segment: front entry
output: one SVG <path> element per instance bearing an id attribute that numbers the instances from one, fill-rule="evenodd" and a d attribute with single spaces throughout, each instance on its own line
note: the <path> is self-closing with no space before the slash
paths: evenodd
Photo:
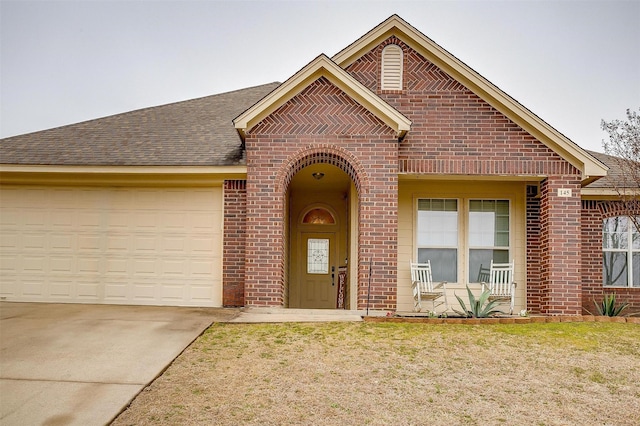
<path id="1" fill-rule="evenodd" d="M 299 296 L 299 308 L 335 309 L 337 301 L 337 278 L 338 267 L 336 263 L 337 257 L 336 233 L 311 233 L 303 232 L 299 234 L 301 239 L 299 247 L 303 250 L 297 262 L 298 268 Z"/>
<path id="2" fill-rule="evenodd" d="M 348 276 L 340 274 L 339 270 L 345 271 L 348 260 L 349 229 L 348 224 L 348 210 L 351 180 L 340 168 L 326 164 L 316 164 L 303 169 L 294 176 L 289 189 L 289 257 L 288 280 L 288 306 L 292 308 L 317 309 L 327 309 L 348 308 Z"/>

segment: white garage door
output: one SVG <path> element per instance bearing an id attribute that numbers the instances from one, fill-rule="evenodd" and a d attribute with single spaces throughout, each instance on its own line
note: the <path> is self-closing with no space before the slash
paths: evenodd
<path id="1" fill-rule="evenodd" d="M 56 302 L 191 306 L 221 306 L 221 260 L 222 188 L 151 188 L 29 187 L 13 186 L 0 189 L 0 296 L 2 300 Z"/>

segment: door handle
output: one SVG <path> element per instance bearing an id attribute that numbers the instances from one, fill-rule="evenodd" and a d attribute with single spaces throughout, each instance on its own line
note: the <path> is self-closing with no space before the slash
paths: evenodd
<path id="1" fill-rule="evenodd" d="M 332 286 L 335 286 L 335 266 L 332 266 L 331 268 L 331 272 Z"/>

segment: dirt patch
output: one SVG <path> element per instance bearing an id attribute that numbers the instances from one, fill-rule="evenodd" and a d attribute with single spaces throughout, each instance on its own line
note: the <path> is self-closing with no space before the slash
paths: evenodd
<path id="1" fill-rule="evenodd" d="M 473 325 L 389 323 L 365 323 L 214 324 L 180 356 L 166 372 L 136 398 L 128 409 L 115 420 L 114 425 L 168 424 L 269 425 L 318 425 L 357 424 L 361 425 L 466 424 L 471 425 L 504 424 L 566 425 L 571 424 L 636 425 L 640 423 L 640 325 L 591 322 L 567 323 Z"/>

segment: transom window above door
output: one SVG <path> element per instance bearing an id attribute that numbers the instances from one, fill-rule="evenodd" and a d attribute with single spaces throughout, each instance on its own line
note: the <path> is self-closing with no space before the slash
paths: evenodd
<path id="1" fill-rule="evenodd" d="M 431 261 L 433 278 L 435 281 L 460 282 L 458 275 L 461 270 L 467 282 L 479 282 L 481 271 L 489 268 L 491 260 L 502 263 L 510 261 L 510 200 L 467 199 L 417 199 L 417 261 L 422 262 Z"/>
<path id="2" fill-rule="evenodd" d="M 324 224 L 335 224 L 335 220 L 332 214 L 327 210 L 323 208 L 315 208 L 308 211 L 304 216 L 302 220 L 302 224 L 311 224 L 315 225 Z"/>

